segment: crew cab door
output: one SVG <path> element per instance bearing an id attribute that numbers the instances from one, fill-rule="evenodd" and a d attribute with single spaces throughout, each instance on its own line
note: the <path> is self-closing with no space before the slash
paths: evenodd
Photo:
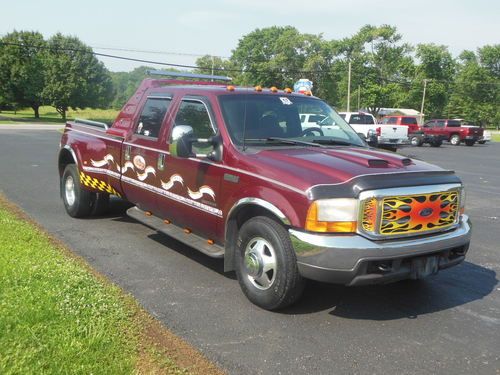
<path id="1" fill-rule="evenodd" d="M 204 157 L 177 158 L 167 154 L 164 170 L 158 172 L 162 191 L 162 195 L 158 197 L 158 208 L 161 213 L 161 217 L 170 221 L 174 224 L 189 229 L 195 233 L 208 237 L 213 238 L 218 222 L 222 219 L 220 188 L 222 169 L 217 166 L 217 162 L 210 161 Z M 172 131 L 175 126 L 186 125 L 193 127 L 194 138 L 208 138 L 216 134 L 217 125 L 208 99 L 200 96 L 185 96 L 180 102 L 167 141 L 170 145 Z M 193 152 L 197 154 L 206 154 L 213 149 L 209 146 L 194 143 Z"/>
<path id="2" fill-rule="evenodd" d="M 124 192 L 127 199 L 144 211 L 157 212 L 155 191 L 160 187 L 158 176 L 158 167 L 163 157 L 160 133 L 163 125 L 166 121 L 167 115 L 171 102 L 171 97 L 167 96 L 148 96 L 144 102 L 139 116 L 136 118 L 134 127 L 127 139 L 123 144 L 120 171 L 122 174 L 121 179 Z"/>

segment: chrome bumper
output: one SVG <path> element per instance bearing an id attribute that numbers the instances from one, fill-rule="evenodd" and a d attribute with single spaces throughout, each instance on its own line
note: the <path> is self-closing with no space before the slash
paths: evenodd
<path id="1" fill-rule="evenodd" d="M 451 231 L 408 239 L 373 241 L 359 235 L 333 235 L 309 233 L 293 229 L 288 229 L 296 254 L 299 270 L 304 277 L 320 281 L 350 285 L 356 285 L 395 281 L 406 278 L 417 278 L 423 274 L 418 267 L 427 267 L 425 263 L 427 258 L 435 258 L 436 265 L 435 270 L 447 268 L 462 262 L 468 249 L 471 237 L 471 224 L 467 215 L 463 215 L 457 228 Z"/>

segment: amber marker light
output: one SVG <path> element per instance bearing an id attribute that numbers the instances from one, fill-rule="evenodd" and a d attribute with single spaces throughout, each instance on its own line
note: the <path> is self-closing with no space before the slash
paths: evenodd
<path id="1" fill-rule="evenodd" d="M 192 229 L 186 228 L 184 229 L 184 233 L 189 234 L 193 231 L 190 230 Z"/>
<path id="2" fill-rule="evenodd" d="M 277 93 L 278 92 L 278 88 L 274 86 L 270 88 L 270 91 L 274 93 Z"/>
<path id="3" fill-rule="evenodd" d="M 234 91 L 235 90 L 235 86 L 231 85 L 228 85 L 227 88 L 228 91 Z"/>
<path id="4" fill-rule="evenodd" d="M 207 243 L 210 245 L 214 245 L 215 242 L 213 241 L 215 240 L 209 239 L 208 238 Z"/>
<path id="5" fill-rule="evenodd" d="M 305 230 L 316 232 L 323 232 L 352 233 L 356 232 L 357 226 L 356 216 L 357 218 L 358 202 L 354 199 L 326 199 L 313 202 L 308 209 L 305 226 Z"/>
<path id="6" fill-rule="evenodd" d="M 171 221 L 167 219 L 165 219 L 164 222 L 166 224 L 171 224 Z"/>
<path id="7" fill-rule="evenodd" d="M 148 216 L 152 216 L 152 213 L 149 211 L 145 211 L 145 215 Z"/>
<path id="8" fill-rule="evenodd" d="M 284 91 L 285 93 L 290 94 L 292 93 L 292 90 L 289 88 L 285 88 Z"/>
<path id="9" fill-rule="evenodd" d="M 255 91 L 260 92 L 262 92 L 262 87 L 260 85 L 256 85 L 258 86 L 255 86 Z"/>

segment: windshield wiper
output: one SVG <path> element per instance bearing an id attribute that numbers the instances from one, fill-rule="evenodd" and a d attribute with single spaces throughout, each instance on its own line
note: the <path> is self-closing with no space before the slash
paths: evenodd
<path id="1" fill-rule="evenodd" d="M 246 142 L 258 141 L 259 142 L 274 142 L 286 144 L 299 145 L 317 147 L 324 147 L 320 144 L 315 142 L 310 142 L 292 139 L 277 137 L 269 137 L 265 138 L 258 138 L 250 139 L 246 138 L 245 141 Z"/>
<path id="2" fill-rule="evenodd" d="M 352 146 L 363 147 L 360 145 L 345 141 L 333 139 L 322 139 L 316 138 L 318 139 L 314 139 L 313 142 L 322 145 L 337 145 Z"/>

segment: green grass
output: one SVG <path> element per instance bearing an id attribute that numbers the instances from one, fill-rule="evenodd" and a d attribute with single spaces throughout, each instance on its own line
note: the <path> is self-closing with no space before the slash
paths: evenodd
<path id="1" fill-rule="evenodd" d="M 48 106 L 40 107 L 40 119 L 35 119 L 34 116 L 33 110 L 29 108 L 16 111 L 4 111 L 0 112 L 0 123 L 10 123 L 15 122 L 24 123 L 28 122 L 43 123 L 62 123 L 64 122 L 55 108 Z M 80 118 L 110 123 L 114 120 L 119 112 L 118 110 L 110 109 L 89 109 L 77 110 L 67 110 L 67 120 L 72 120 L 75 118 Z"/>
<path id="2" fill-rule="evenodd" d="M 492 134 L 492 141 L 496 142 L 500 142 L 500 134 L 496 133 L 497 134 Z"/>
<path id="3" fill-rule="evenodd" d="M 0 196 L 0 374 L 129 374 L 144 373 L 189 374 L 185 367 L 180 367 L 166 354 L 168 349 L 154 343 L 147 332 L 152 331 L 156 335 L 172 335 L 139 308 L 135 301 L 93 271 L 80 259 L 75 257 L 34 225 L 22 219 L 21 214 Z M 173 349 L 184 348 L 191 359 L 201 355 L 175 337 Z M 212 372 L 202 369 L 194 373 L 220 374 L 219 370 L 203 358 L 201 363 Z"/>

